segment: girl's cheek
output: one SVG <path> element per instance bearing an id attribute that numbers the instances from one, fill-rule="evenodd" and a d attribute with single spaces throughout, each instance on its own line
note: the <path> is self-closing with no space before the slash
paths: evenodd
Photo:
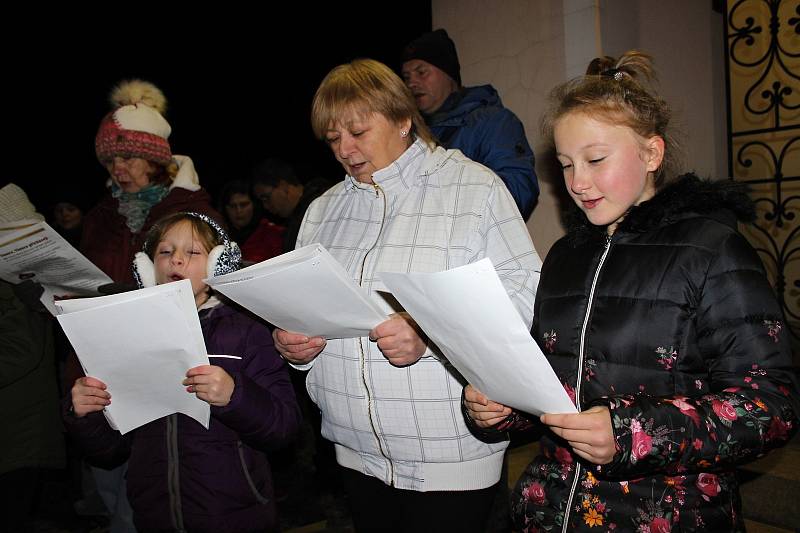
<path id="1" fill-rule="evenodd" d="M 165 282 L 165 278 L 168 271 L 165 262 L 157 259 L 154 264 L 154 269 L 156 281 L 157 284 L 161 284 Z"/>

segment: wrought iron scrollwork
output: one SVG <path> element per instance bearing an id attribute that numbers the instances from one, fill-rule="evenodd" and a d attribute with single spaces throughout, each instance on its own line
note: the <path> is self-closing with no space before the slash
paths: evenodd
<path id="1" fill-rule="evenodd" d="M 800 210 L 800 72 L 800 1 L 762 0 L 729 0 L 726 21 L 727 86 L 729 117 L 729 168 L 733 179 L 751 184 L 759 215 L 754 228 L 749 234 L 770 275 L 794 337 L 800 340 L 800 226 L 797 215 Z"/>

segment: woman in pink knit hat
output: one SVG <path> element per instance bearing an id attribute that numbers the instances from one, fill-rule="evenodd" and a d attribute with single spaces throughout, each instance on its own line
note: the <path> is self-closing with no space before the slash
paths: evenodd
<path id="1" fill-rule="evenodd" d="M 218 221 L 223 220 L 211 206 L 211 197 L 200 185 L 192 160 L 188 157 L 173 154 L 168 139 L 172 129 L 164 116 L 166 100 L 162 92 L 152 83 L 139 80 L 121 82 L 111 93 L 112 111 L 102 119 L 95 141 L 96 153 L 100 162 L 109 172 L 110 191 L 108 195 L 86 215 L 81 251 L 118 284 L 129 284 L 134 288 L 130 265 L 134 254 L 142 249 L 144 236 L 156 220 L 175 212 L 190 211 L 207 214 Z"/>

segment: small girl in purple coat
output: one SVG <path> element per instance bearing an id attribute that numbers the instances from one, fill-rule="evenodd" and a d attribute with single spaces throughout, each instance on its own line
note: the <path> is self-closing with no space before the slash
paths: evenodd
<path id="1" fill-rule="evenodd" d="M 269 328 L 217 299 L 203 281 L 208 275 L 217 275 L 238 269 L 240 255 L 238 248 L 212 219 L 197 213 L 179 213 L 160 220 L 149 233 L 143 253 L 137 254 L 134 267 L 141 285 L 148 286 L 190 278 L 208 353 L 233 356 L 213 359 L 215 364 L 188 369 L 183 384 L 188 392 L 211 404 L 211 418 L 208 430 L 184 414 L 173 414 L 150 423 L 123 436 L 110 428 L 100 412 L 113 401 L 103 382 L 94 377 L 80 377 L 71 389 L 71 405 L 65 418 L 67 427 L 94 465 L 112 467 L 128 459 L 127 489 L 138 531 L 240 532 L 277 530 L 277 521 L 270 470 L 264 451 L 287 443 L 297 431 L 301 418 L 284 362 L 275 351 Z"/>

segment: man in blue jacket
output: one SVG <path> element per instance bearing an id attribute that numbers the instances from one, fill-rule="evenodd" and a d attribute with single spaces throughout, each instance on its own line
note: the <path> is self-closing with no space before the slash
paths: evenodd
<path id="1" fill-rule="evenodd" d="M 460 67 L 454 43 L 443 28 L 422 35 L 407 45 L 402 54 L 402 75 L 428 125 L 443 147 L 459 149 L 468 157 L 492 169 L 504 182 L 514 198 L 523 218 L 529 218 L 538 197 L 538 183 L 534 168 L 534 155 L 526 138 L 523 125 L 514 113 L 504 107 L 496 90 L 491 85 L 461 87 Z"/>

